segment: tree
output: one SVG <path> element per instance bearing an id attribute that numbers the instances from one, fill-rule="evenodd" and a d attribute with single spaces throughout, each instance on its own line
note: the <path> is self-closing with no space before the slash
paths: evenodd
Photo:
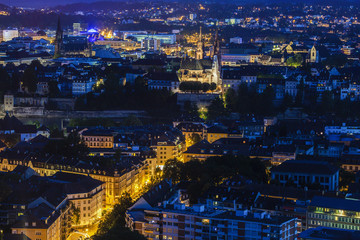
<path id="1" fill-rule="evenodd" d="M 18 134 L 12 133 L 14 134 L 5 134 L 1 136 L 1 139 L 5 144 L 8 148 L 12 148 L 14 146 L 18 143 L 20 142 L 20 136 Z"/>
<path id="2" fill-rule="evenodd" d="M 229 111 L 233 111 L 232 112 L 236 110 L 237 104 L 237 98 L 235 90 L 231 88 L 229 88 L 226 93 L 225 95 L 225 99 L 226 107 Z"/>
<path id="3" fill-rule="evenodd" d="M 222 98 L 218 97 L 213 100 L 208 108 L 208 110 L 207 115 L 208 119 L 213 120 L 221 116 L 223 116 L 227 115 L 228 112 L 226 110 L 224 106 L 224 100 L 223 102 Z"/>
<path id="4" fill-rule="evenodd" d="M 328 66 L 341 67 L 345 65 L 348 60 L 347 61 L 347 56 L 343 54 L 335 54 L 337 55 L 332 55 L 328 57 L 324 62 L 323 60 L 323 64 Z"/>
<path id="5" fill-rule="evenodd" d="M 123 239 L 135 240 L 136 239 L 146 239 L 135 232 L 131 232 L 129 229 L 125 228 L 125 215 L 126 211 L 133 203 L 133 202 L 129 194 L 126 192 L 123 193 L 118 202 L 110 213 L 106 214 L 102 221 L 99 224 L 98 230 L 93 238 L 96 240 Z"/>
<path id="6" fill-rule="evenodd" d="M 54 128 L 50 131 L 50 138 L 64 138 L 64 134 L 63 131 L 60 130 L 56 127 Z"/>
<path id="7" fill-rule="evenodd" d="M 304 89 L 304 81 L 302 80 L 301 79 L 300 83 L 297 88 L 297 93 L 295 99 L 295 106 L 297 107 L 301 107 L 303 105 Z"/>
<path id="8" fill-rule="evenodd" d="M 3 98 L 3 97 L 6 91 L 11 90 L 11 88 L 12 86 L 10 77 L 7 72 L 4 68 L 0 68 L 0 97 L 2 102 Z"/>
<path id="9" fill-rule="evenodd" d="M 174 183 L 178 183 L 181 179 L 181 174 L 183 166 L 183 163 L 178 160 L 175 157 L 174 159 L 170 159 L 166 161 L 164 166 L 163 173 L 164 178 L 170 180 L 170 178 L 173 182 Z"/>
<path id="10" fill-rule="evenodd" d="M 77 132 L 71 132 L 68 137 L 64 139 L 58 139 L 49 141 L 47 145 L 44 148 L 44 152 L 52 154 L 60 154 L 67 157 L 82 156 L 84 156 L 88 154 L 89 150 L 83 141 L 80 137 Z"/>
<path id="11" fill-rule="evenodd" d="M 37 89 L 38 75 L 37 77 L 38 72 L 42 69 L 42 65 L 41 64 L 38 60 L 33 60 L 30 65 L 25 69 L 22 80 L 23 86 L 28 93 L 35 93 Z"/>
<path id="12" fill-rule="evenodd" d="M 325 114 L 333 111 L 334 106 L 333 95 L 330 91 L 324 91 L 321 96 L 321 102 L 319 110 L 320 113 Z"/>
<path id="13" fill-rule="evenodd" d="M 292 106 L 293 104 L 293 99 L 290 95 L 286 93 L 282 102 L 281 109 L 283 111 L 285 111 L 287 108 Z"/>
<path id="14" fill-rule="evenodd" d="M 25 69 L 22 80 L 23 86 L 27 92 L 31 93 L 35 93 L 37 89 L 37 78 L 36 74 L 35 69 L 29 67 Z"/>
<path id="15" fill-rule="evenodd" d="M 200 135 L 196 133 L 192 133 L 190 136 L 189 140 L 190 144 L 190 146 L 195 144 L 201 141 L 202 139 Z"/>
<path id="16" fill-rule="evenodd" d="M 268 86 L 260 96 L 260 102 L 258 111 L 259 114 L 268 115 L 272 115 L 274 112 L 274 106 L 273 102 L 275 97 L 274 89 L 270 86 Z"/>
<path id="17" fill-rule="evenodd" d="M 72 207 L 72 222 L 74 225 L 78 225 L 80 222 L 80 210 L 79 208 L 74 206 L 73 204 Z"/>
<path id="18" fill-rule="evenodd" d="M 173 180 L 176 183 L 180 179 L 184 181 L 188 181 L 189 183 L 187 191 L 190 196 L 191 202 L 196 203 L 199 197 L 211 187 L 220 184 L 225 180 L 240 175 L 258 182 L 268 182 L 268 176 L 266 172 L 266 167 L 262 161 L 258 159 L 250 159 L 249 157 L 241 156 L 237 156 L 225 155 L 227 156 L 210 157 L 204 161 L 199 161 L 197 158 L 185 163 L 180 162 L 175 159 L 169 160 L 165 163 L 164 172 L 164 178 Z"/>
<path id="19" fill-rule="evenodd" d="M 60 91 L 58 86 L 58 82 L 56 81 L 51 81 L 47 84 L 49 84 L 49 97 L 58 97 L 60 95 Z"/>
<path id="20" fill-rule="evenodd" d="M 127 126 L 142 126 L 143 124 L 139 118 L 134 115 L 129 115 L 129 116 L 123 119 L 122 121 L 122 125 Z"/>
<path id="21" fill-rule="evenodd" d="M 355 180 L 355 176 L 354 174 L 344 170 L 345 169 L 340 168 L 339 177 L 339 183 L 340 191 L 347 191 L 350 184 L 354 182 Z"/>
<path id="22" fill-rule="evenodd" d="M 246 114 L 250 112 L 249 105 L 250 107 L 250 102 L 251 94 L 248 87 L 245 83 L 242 83 L 239 87 L 237 94 L 237 102 L 236 100 L 237 105 L 236 109 L 239 113 Z M 252 103 L 252 107 L 254 107 L 254 103 Z"/>
<path id="23" fill-rule="evenodd" d="M 292 57 L 288 58 L 286 62 L 288 66 L 299 67 L 301 66 L 303 62 L 303 58 L 301 54 L 296 54 Z"/>
<path id="24" fill-rule="evenodd" d="M 202 91 L 205 92 L 206 92 L 210 90 L 210 84 L 206 83 L 203 83 L 202 86 Z"/>
<path id="25" fill-rule="evenodd" d="M 198 112 L 199 110 L 196 104 L 197 103 L 193 103 L 189 101 L 186 101 L 184 104 L 184 111 L 190 115 L 193 116 L 198 116 L 199 114 Z"/>

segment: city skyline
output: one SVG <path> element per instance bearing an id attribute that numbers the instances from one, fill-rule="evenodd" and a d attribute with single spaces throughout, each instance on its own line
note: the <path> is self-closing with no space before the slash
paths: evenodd
<path id="1" fill-rule="evenodd" d="M 164 1 L 90 2 L 65 5 L 73 0 L 64 0 L 61 6 L 45 7 L 58 1 L 26 2 L 32 7 L 10 7 L 0 4 L 0 239 L 9 240 L 267 240 L 360 240 L 360 4 L 352 1 L 278 1 Z M 22 0 L 10 4 L 27 4 Z"/>

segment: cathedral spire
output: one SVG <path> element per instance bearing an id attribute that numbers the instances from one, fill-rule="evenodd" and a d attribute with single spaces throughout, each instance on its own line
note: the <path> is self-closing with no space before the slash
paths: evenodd
<path id="1" fill-rule="evenodd" d="M 61 55 L 62 46 L 63 42 L 63 31 L 61 27 L 60 16 L 58 16 L 58 19 L 56 32 L 55 39 L 54 43 L 55 47 L 54 57 L 57 57 Z"/>
<path id="2" fill-rule="evenodd" d="M 202 28 L 200 25 L 200 31 L 199 35 L 198 44 L 196 52 L 196 59 L 198 59 L 199 60 L 204 58 L 204 45 L 202 35 Z"/>
<path id="3" fill-rule="evenodd" d="M 199 40 L 199 42 L 202 42 L 202 26 L 200 26 Z"/>

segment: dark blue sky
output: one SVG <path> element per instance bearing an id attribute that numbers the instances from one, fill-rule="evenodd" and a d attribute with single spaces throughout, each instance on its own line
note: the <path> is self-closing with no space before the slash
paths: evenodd
<path id="1" fill-rule="evenodd" d="M 48 6 L 52 6 L 69 4 L 73 3 L 84 2 L 95 2 L 100 0 L 0 0 L 0 3 L 10 6 L 15 6 L 32 7 L 39 8 L 37 7 Z"/>

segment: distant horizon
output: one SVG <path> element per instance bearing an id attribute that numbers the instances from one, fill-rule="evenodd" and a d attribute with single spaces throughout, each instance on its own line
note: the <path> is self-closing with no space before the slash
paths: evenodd
<path id="1" fill-rule="evenodd" d="M 61 2 L 57 0 L 0 0 L 0 3 L 8 6 L 15 7 L 37 8 L 42 7 L 53 7 L 57 6 L 64 5 L 79 3 L 86 3 L 101 2 L 101 0 L 62 0 Z M 105 0 L 108 1 L 120 2 L 124 0 Z"/>
<path id="2" fill-rule="evenodd" d="M 0 4 L 6 5 L 10 7 L 15 7 L 34 8 L 51 7 L 62 6 L 71 4 L 84 3 L 107 2 L 120 2 L 135 1 L 133 0 L 61 0 L 63 1 L 55 0 L 0 0 Z M 266 3 L 277 2 L 284 2 L 287 0 L 268 0 L 270 1 L 264 0 L 218 0 L 219 2 L 228 1 L 226 2 L 251 3 L 257 3 L 262 2 Z M 295 0 L 292 2 L 305 2 L 303 1 L 312 2 L 317 2 L 315 3 L 324 2 L 330 3 L 337 2 L 337 0 Z M 344 0 L 341 2 L 353 3 L 359 3 L 358 0 Z M 162 1 L 181 1 L 179 0 L 159 0 Z M 138 0 L 143 1 L 145 0 Z M 215 1 L 217 0 L 212 0 Z"/>

